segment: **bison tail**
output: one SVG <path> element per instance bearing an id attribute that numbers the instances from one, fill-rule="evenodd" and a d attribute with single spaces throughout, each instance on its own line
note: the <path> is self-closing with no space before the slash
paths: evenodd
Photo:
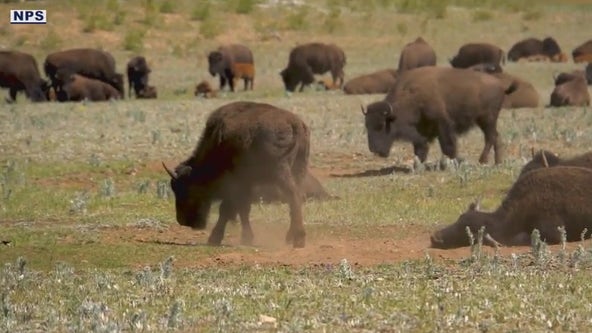
<path id="1" fill-rule="evenodd" d="M 517 80 L 513 80 L 509 87 L 505 89 L 504 93 L 507 95 L 512 93 L 516 91 L 518 87 L 519 84 Z"/>

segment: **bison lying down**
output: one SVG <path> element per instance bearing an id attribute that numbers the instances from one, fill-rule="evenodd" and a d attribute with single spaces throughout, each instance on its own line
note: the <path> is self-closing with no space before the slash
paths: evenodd
<path id="1" fill-rule="evenodd" d="M 561 159 L 555 154 L 549 151 L 541 150 L 537 154 L 533 154 L 532 158 L 522 169 L 520 173 L 519 177 L 525 174 L 530 171 L 546 167 L 565 166 L 571 166 L 588 168 L 592 168 L 592 152 L 590 152 L 580 155 L 565 159 Z"/>
<path id="2" fill-rule="evenodd" d="M 362 109 L 364 113 L 370 151 L 382 157 L 387 157 L 395 140 L 400 139 L 412 142 L 415 154 L 422 163 L 426 160 L 430 144 L 437 136 L 443 153 L 452 159 L 457 159 L 457 135 L 464 133 L 476 125 L 484 132 L 485 145 L 479 159 L 480 163 L 487 163 L 489 151 L 494 148 L 496 164 L 501 162 L 501 149 L 497 129 L 497 120 L 505 95 L 515 90 L 515 85 L 505 88 L 500 80 L 488 74 L 470 70 L 439 67 L 422 67 L 405 72 L 399 76 L 396 84 L 383 101 L 370 104 L 366 110 Z"/>
<path id="3" fill-rule="evenodd" d="M 431 237 L 432 247 L 446 249 L 460 247 L 469 245 L 469 240 L 466 230 L 468 226 L 472 234 L 476 234 L 481 227 L 485 227 L 486 236 L 483 243 L 492 246 L 499 244 L 509 246 L 530 244 L 530 236 L 533 230 L 537 229 L 540 233 L 541 239 L 549 244 L 558 244 L 561 240 L 561 235 L 557 228 L 563 226 L 566 232 L 567 241 L 579 241 L 584 228 L 592 231 L 592 170 L 587 168 L 573 167 L 554 167 L 540 169 L 529 172 L 518 178 L 499 207 L 493 212 L 480 212 L 476 204 L 471 204 L 468 211 L 461 215 L 455 223 L 436 232 Z"/>
<path id="4" fill-rule="evenodd" d="M 398 73 L 396 69 L 385 69 L 356 77 L 347 81 L 343 87 L 344 94 L 372 94 L 387 93 L 395 84 Z"/>
<path id="5" fill-rule="evenodd" d="M 239 213 L 242 227 L 242 244 L 251 244 L 253 239 L 249 218 L 253 187 L 258 185 L 273 184 L 279 187 L 289 200 L 291 224 L 285 239 L 295 247 L 305 247 L 305 233 L 301 208 L 302 200 L 299 187 L 307 172 L 309 153 L 310 132 L 308 128 L 300 118 L 291 112 L 267 104 L 250 102 L 235 102 L 220 107 L 209 116 L 197 147 L 189 158 L 182 162 L 172 171 L 163 165 L 171 178 L 170 184 L 175 196 L 176 218 L 179 224 L 197 229 L 204 229 L 207 223 L 207 219 L 212 201 L 220 198 L 219 218 L 208 239 L 208 244 L 219 245 L 223 239 L 226 223 Z"/>

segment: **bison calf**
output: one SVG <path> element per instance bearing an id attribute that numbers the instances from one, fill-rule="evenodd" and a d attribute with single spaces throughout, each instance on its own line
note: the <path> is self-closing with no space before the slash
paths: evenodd
<path id="1" fill-rule="evenodd" d="M 137 98 L 144 99 L 156 99 L 157 97 L 157 91 L 156 87 L 149 85 L 147 85 L 141 90 L 137 93 Z"/>
<path id="2" fill-rule="evenodd" d="M 302 214 L 300 185 L 306 175 L 308 166 L 310 134 L 307 126 L 298 116 L 290 112 L 268 104 L 249 102 L 234 102 L 221 107 L 210 114 L 198 144 L 192 155 L 180 164 L 172 171 L 163 165 L 171 178 L 170 184 L 175 196 L 176 218 L 179 224 L 197 229 L 205 229 L 212 201 L 217 199 L 221 200 L 218 220 L 209 237 L 208 244 L 221 245 L 227 221 L 239 214 L 242 227 L 242 244 L 252 244 L 253 236 L 249 216 L 254 186 L 270 184 L 279 187 L 289 202 L 290 214 L 290 227 L 286 236 L 286 241 L 296 247 L 305 247 L 305 233 Z"/>
<path id="3" fill-rule="evenodd" d="M 194 96 L 199 97 L 209 98 L 213 98 L 217 96 L 217 91 L 213 89 L 209 82 L 204 80 L 204 81 L 199 82 L 196 86 L 194 92 Z"/>
<path id="4" fill-rule="evenodd" d="M 84 100 L 97 101 L 106 101 L 112 99 L 122 99 L 120 93 L 112 86 L 102 81 L 85 77 L 77 74 L 73 74 L 67 79 L 62 81 L 64 82 L 57 93 L 57 99 L 62 102 L 67 101 L 80 101 Z"/>
<path id="5" fill-rule="evenodd" d="M 359 76 L 349 80 L 343 85 L 343 90 L 345 94 L 375 94 L 386 93 L 394 86 L 398 75 L 398 71 L 394 69 L 386 69 L 378 71 L 372 73 Z"/>
<path id="6" fill-rule="evenodd" d="M 471 204 L 468 211 L 462 214 L 455 223 L 436 232 L 431 237 L 431 247 L 445 249 L 454 248 L 471 245 L 466 230 L 467 226 L 474 236 L 482 226 L 487 234 L 483 243 L 492 246 L 500 244 L 509 246 L 530 244 L 530 236 L 533 230 L 537 229 L 540 233 L 541 239 L 549 244 L 555 244 L 560 243 L 562 237 L 557 227 L 564 227 L 568 241 L 578 241 L 584 229 L 592 230 L 592 205 L 588 204 L 592 201 L 592 170 L 587 168 L 571 167 L 555 167 L 539 169 L 529 172 L 518 178 L 509 191 L 499 207 L 493 212 L 481 212 L 476 204 Z"/>

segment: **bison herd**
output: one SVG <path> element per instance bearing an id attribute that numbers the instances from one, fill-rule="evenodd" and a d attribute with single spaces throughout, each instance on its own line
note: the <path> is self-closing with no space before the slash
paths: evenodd
<path id="1" fill-rule="evenodd" d="M 502 162 L 502 143 L 496 126 L 501 108 L 537 107 L 540 98 L 532 84 L 503 70 L 506 61 L 537 61 L 566 62 L 567 57 L 553 38 L 530 38 L 517 42 L 507 53 L 496 45 L 485 43 L 468 43 L 459 48 L 457 54 L 449 60 L 451 67 L 437 65 L 436 51 L 421 37 L 403 47 L 397 68 L 385 68 L 344 81 L 344 71 L 347 61 L 345 52 L 335 44 L 309 43 L 296 46 L 290 51 L 287 64 L 280 74 L 286 92 L 300 91 L 315 82 L 315 75 L 331 73 L 331 80 L 322 82 L 326 89 L 342 89 L 345 94 L 386 94 L 383 99 L 362 107 L 369 150 L 379 156 L 387 157 L 395 140 L 409 141 L 419 161 L 426 162 L 430 145 L 436 138 L 443 154 L 454 160 L 459 158 L 457 138 L 477 126 L 484 134 L 484 146 L 479 158 L 479 163 L 486 163 L 493 148 L 495 165 Z M 179 224 L 198 229 L 205 228 L 212 202 L 220 199 L 219 216 L 207 243 L 214 245 L 221 244 L 227 222 L 238 217 L 242 226 L 242 244 L 252 244 L 254 236 L 249 221 L 251 203 L 260 199 L 272 201 L 279 200 L 289 204 L 290 224 L 285 240 L 295 247 L 305 247 L 302 203 L 307 198 L 327 199 L 332 197 L 309 171 L 310 132 L 308 126 L 295 113 L 267 104 L 241 101 L 224 105 L 210 114 L 197 146 L 191 155 L 173 169 L 162 165 L 171 178 L 170 184 L 175 196 L 176 218 Z M 592 153 L 564 160 L 549 151 L 541 151 L 525 166 L 498 209 L 492 212 L 481 212 L 478 204 L 471 204 L 455 223 L 435 232 L 431 237 L 432 247 L 445 249 L 469 245 L 467 232 L 475 234 L 485 227 L 484 243 L 492 246 L 529 244 L 532 230 L 538 229 L 542 238 L 549 243 L 559 243 L 562 238 L 557 227 L 563 227 L 568 241 L 577 240 L 585 228 L 592 229 Z M 124 98 L 124 75 L 116 72 L 115 60 L 109 52 L 81 47 L 48 54 L 42 66 L 48 80 L 42 79 L 34 56 L 16 51 L 0 51 L 0 86 L 10 89 L 8 102 L 14 102 L 20 90 L 32 101 L 101 101 Z M 244 80 L 244 90 L 254 89 L 255 63 L 252 51 L 244 44 L 227 44 L 207 54 L 209 74 L 219 77 L 219 91 L 228 85 L 230 91 L 235 91 L 235 80 Z M 572 50 L 573 62 L 588 62 L 586 67 L 572 72 L 560 73 L 554 77 L 555 87 L 550 96 L 549 106 L 589 106 L 590 100 L 587 84 L 592 83 L 592 39 Z M 157 98 L 157 88 L 149 84 L 150 67 L 145 57 L 136 55 L 126 65 L 129 98 Z M 205 80 L 195 87 L 195 96 L 216 97 L 217 91 Z"/>

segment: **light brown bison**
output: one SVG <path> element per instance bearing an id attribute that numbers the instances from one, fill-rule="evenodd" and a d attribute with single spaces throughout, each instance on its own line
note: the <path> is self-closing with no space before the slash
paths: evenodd
<path id="1" fill-rule="evenodd" d="M 546 150 L 542 150 L 537 153 L 533 155 L 531 161 L 524 165 L 520 172 L 519 177 L 520 177 L 530 171 L 546 167 L 567 166 L 590 168 L 592 168 L 592 152 L 590 152 L 564 159 L 560 158 L 558 155 Z"/>
<path id="2" fill-rule="evenodd" d="M 46 74 L 51 81 L 53 87 L 58 94 L 63 83 L 59 78 L 69 78 L 71 74 L 79 74 L 89 78 L 100 80 L 113 86 L 120 94 L 123 99 L 124 91 L 123 75 L 116 72 L 116 66 L 114 58 L 110 53 L 98 49 L 84 48 L 79 49 L 70 49 L 49 54 L 46 58 L 44 64 L 44 69 Z"/>
<path id="3" fill-rule="evenodd" d="M 479 159 L 480 163 L 487 163 L 489 152 L 493 146 L 495 154 L 495 164 L 501 163 L 501 145 L 497 129 L 497 120 L 505 95 L 511 93 L 517 87 L 513 83 L 508 89 L 496 78 L 491 75 L 472 70 L 436 67 L 422 67 L 401 73 L 396 84 L 383 101 L 370 104 L 365 111 L 362 106 L 370 151 L 382 157 L 388 157 L 393 142 L 399 139 L 412 142 L 415 154 L 422 163 L 426 160 L 430 144 L 437 136 L 442 152 L 451 159 L 457 159 L 457 134 L 463 134 L 476 125 L 484 132 L 485 145 Z"/>
<path id="4" fill-rule="evenodd" d="M 213 88 L 209 82 L 205 80 L 203 80 L 196 85 L 194 92 L 194 96 L 199 97 L 209 98 L 213 98 L 217 96 L 217 91 L 213 89 Z"/>
<path id="5" fill-rule="evenodd" d="M 504 87 L 509 88 L 513 83 L 516 87 L 515 90 L 505 96 L 502 108 L 508 109 L 521 108 L 531 108 L 538 107 L 540 103 L 540 97 L 537 91 L 531 83 L 515 76 L 505 73 L 495 73 L 494 76 L 501 80 Z"/>
<path id="6" fill-rule="evenodd" d="M 468 68 L 474 65 L 482 63 L 501 64 L 505 63 L 504 51 L 497 46 L 487 43 L 469 43 L 460 47 L 457 54 L 449 61 L 453 68 Z"/>
<path id="7" fill-rule="evenodd" d="M 333 86 L 342 86 L 344 81 L 344 74 L 343 69 L 346 63 L 346 57 L 344 51 L 335 44 L 313 43 L 308 43 L 296 47 L 291 50 L 287 67 L 280 72 L 286 90 L 292 92 L 300 85 L 299 91 L 303 90 L 305 85 L 309 85 L 314 82 L 314 74 L 323 74 L 330 71 L 333 81 Z"/>
<path id="8" fill-rule="evenodd" d="M 152 72 L 144 56 L 137 56 L 130 59 L 127 64 L 126 68 L 128 80 L 128 94 L 131 99 L 132 89 L 136 96 L 140 98 L 147 98 L 145 97 L 139 97 L 140 93 L 147 88 L 149 79 L 149 74 Z M 147 96 L 145 92 L 143 96 Z"/>
<path id="9" fill-rule="evenodd" d="M 244 90 L 253 89 L 255 71 L 253 53 L 247 46 L 240 44 L 221 45 L 217 50 L 210 52 L 208 56 L 209 73 L 213 76 L 219 75 L 220 83 L 220 90 L 224 89 L 225 85 L 228 83 L 230 90 L 234 92 L 235 88 L 235 79 L 243 79 L 244 83 Z"/>
<path id="10" fill-rule="evenodd" d="M 554 83 L 556 86 L 575 79 L 579 77 L 584 77 L 585 79 L 586 72 L 582 70 L 575 70 L 571 72 L 562 72 L 558 75 L 554 75 Z"/>
<path id="11" fill-rule="evenodd" d="M 147 85 L 141 90 L 137 93 L 137 98 L 142 99 L 156 99 L 157 97 L 157 90 L 155 86 Z"/>
<path id="12" fill-rule="evenodd" d="M 555 167 L 534 170 L 525 174 L 517 179 L 498 208 L 492 212 L 481 212 L 476 204 L 471 204 L 468 210 L 460 216 L 456 222 L 434 233 L 431 237 L 431 246 L 435 248 L 450 249 L 469 245 L 469 238 L 466 231 L 467 226 L 471 233 L 475 235 L 481 227 L 485 228 L 484 244 L 492 246 L 499 244 L 507 246 L 524 245 L 529 245 L 531 241 L 531 234 L 534 229 L 539 230 L 541 239 L 549 244 L 556 244 L 561 242 L 561 235 L 557 228 L 564 227 L 568 241 L 579 241 L 584 228 L 592 231 L 592 170 L 587 168 L 571 167 Z"/>
<path id="13" fill-rule="evenodd" d="M 24 91 L 26 96 L 33 102 L 42 102 L 47 100 L 46 95 L 48 88 L 47 82 L 41 79 L 37 62 L 33 56 L 26 53 L 15 51 L 0 51 L 0 87 L 9 88 L 9 97 L 8 102 L 15 102 L 18 91 Z"/>
<path id="14" fill-rule="evenodd" d="M 554 79 L 559 83 L 552 92 L 550 98 L 550 106 L 556 107 L 567 106 L 590 106 L 590 96 L 588 91 L 587 82 L 584 74 L 576 72 L 577 73 L 563 73 Z"/>
<path id="15" fill-rule="evenodd" d="M 416 40 L 410 43 L 406 44 L 402 51 L 400 55 L 398 67 L 398 71 L 400 72 L 411 69 L 426 66 L 435 66 L 437 61 L 436 54 L 432 47 L 421 37 L 418 37 Z"/>
<path id="16" fill-rule="evenodd" d="M 518 42 L 512 46 L 508 53 L 507 57 L 509 61 L 519 61 L 524 58 L 531 59 L 528 61 L 544 61 L 548 60 L 556 62 L 565 62 L 567 59 L 566 55 L 562 53 L 561 49 L 555 39 L 551 37 L 547 37 L 542 40 L 535 38 L 527 38 Z"/>
<path id="17" fill-rule="evenodd" d="M 587 41 L 575 48 L 572 52 L 573 61 L 576 63 L 587 62 L 589 63 L 592 62 L 592 39 Z"/>
<path id="18" fill-rule="evenodd" d="M 359 76 L 349 80 L 343 85 L 343 90 L 345 94 L 375 94 L 386 93 L 394 86 L 398 75 L 397 70 L 393 69 L 386 69 L 378 71 L 372 73 Z"/>
<path id="19" fill-rule="evenodd" d="M 69 101 L 80 101 L 84 100 L 95 101 L 106 101 L 112 99 L 121 99 L 120 93 L 112 86 L 102 81 L 85 77 L 77 74 L 71 74 L 68 79 L 60 79 L 63 83 L 60 90 L 57 93 L 57 99 L 62 102 Z"/>
<path id="20" fill-rule="evenodd" d="M 208 244 L 219 245 L 223 239 L 226 223 L 238 213 L 242 227 L 242 244 L 252 244 L 253 234 L 250 224 L 249 216 L 254 186 L 269 184 L 277 185 L 288 199 L 290 210 L 290 227 L 286 236 L 286 241 L 296 247 L 305 247 L 305 233 L 301 207 L 302 201 L 300 186 L 307 172 L 310 136 L 309 129 L 298 116 L 290 112 L 268 104 L 249 102 L 234 102 L 223 106 L 212 112 L 208 118 L 198 145 L 190 157 L 181 163 L 172 171 L 163 165 L 171 178 L 171 187 L 175 195 L 176 217 L 178 223 L 196 229 L 205 229 L 212 201 L 217 199 L 222 200 L 219 210 L 219 218 L 208 239 Z"/>

